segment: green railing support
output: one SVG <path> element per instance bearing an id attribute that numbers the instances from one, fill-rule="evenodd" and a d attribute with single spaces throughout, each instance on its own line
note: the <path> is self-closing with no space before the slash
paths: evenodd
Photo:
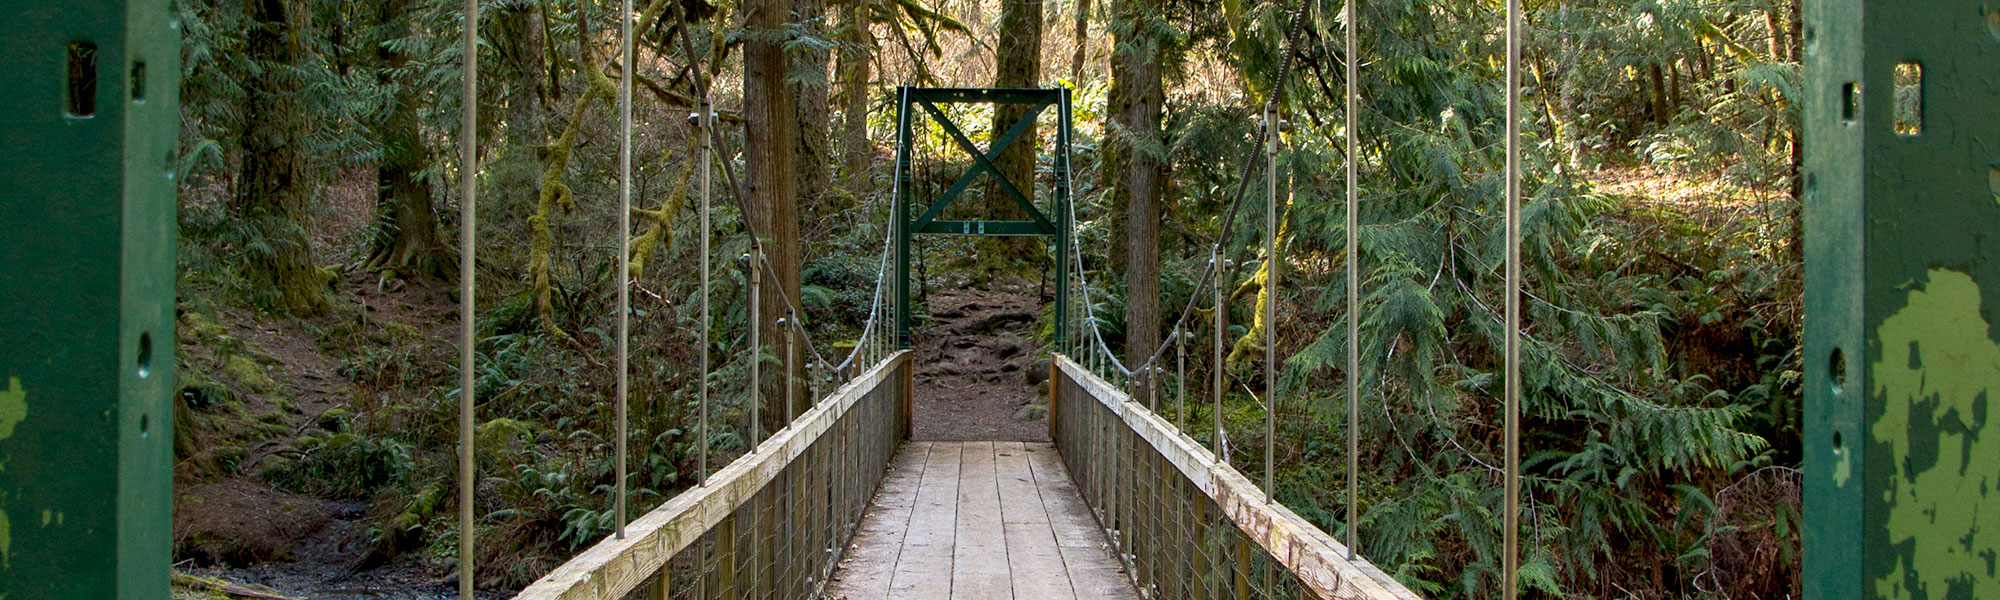
<path id="1" fill-rule="evenodd" d="M 2000 230 L 2000 38 L 2000 4 L 1985 0 L 1826 0 L 1804 3 L 1805 121 L 1805 321 L 1804 594 L 1808 600 L 2000 597 L 2000 420 L 2000 263 L 1990 238 Z"/>
<path id="2" fill-rule="evenodd" d="M 0 136 L 8 146 L 0 165 L 0 293 L 0 599 L 93 598 L 165 599 L 169 594 L 175 323 L 174 307 L 180 30 L 167 0 L 33 1 L 11 2 L 0 50 Z"/>

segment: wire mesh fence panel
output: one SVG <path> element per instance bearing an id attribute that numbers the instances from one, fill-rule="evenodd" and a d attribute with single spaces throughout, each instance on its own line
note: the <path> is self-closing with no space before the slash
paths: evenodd
<path id="1" fill-rule="evenodd" d="M 519 600 L 628 599 L 716 599 L 787 600 L 813 598 L 826 581 L 907 431 L 913 357 L 898 351 L 813 406 L 805 414 L 714 475 L 705 484 L 686 491 L 632 522 L 624 539 L 606 538 L 515 596 Z"/>
<path id="2" fill-rule="evenodd" d="M 1251 599 L 1362 598 L 1380 600 L 1414 600 L 1419 597 L 1361 558 L 1348 560 L 1343 545 L 1282 505 L 1265 499 L 1264 493 L 1232 467 L 1218 462 L 1202 445 L 1083 365 L 1058 355 L 1051 414 L 1056 446 L 1093 516 L 1097 518 L 1136 587 L 1152 598 Z"/>

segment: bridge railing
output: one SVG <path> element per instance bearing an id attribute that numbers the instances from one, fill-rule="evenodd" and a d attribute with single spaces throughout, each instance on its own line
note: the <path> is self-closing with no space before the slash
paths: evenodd
<path id="1" fill-rule="evenodd" d="M 1391 600 L 1418 600 L 1418 596 L 1359 556 L 1350 558 L 1344 545 L 1282 505 L 1266 500 L 1263 490 L 1164 419 L 1066 356 L 1052 360 L 1050 426 L 1058 449 L 1084 499 L 1102 525 L 1134 583 L 1150 597 L 1199 599 L 1298 598 Z"/>
<path id="2" fill-rule="evenodd" d="M 520 592 L 515 600 L 653 599 L 810 598 L 821 588 L 855 529 L 901 441 L 907 437 L 911 414 L 913 363 L 910 352 L 903 350 L 862 373 L 753 450 L 715 473 L 705 484 L 687 490 L 627 525 L 624 538 L 606 538 Z"/>

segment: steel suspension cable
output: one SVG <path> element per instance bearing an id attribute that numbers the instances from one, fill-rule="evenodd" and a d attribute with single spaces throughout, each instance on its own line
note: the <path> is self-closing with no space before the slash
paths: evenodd
<path id="1" fill-rule="evenodd" d="M 1513 600 L 1518 596 L 1519 534 L 1519 490 L 1521 478 L 1519 456 L 1519 418 L 1522 389 L 1520 372 L 1521 314 L 1520 298 L 1522 289 L 1520 238 L 1520 74 L 1521 0 L 1506 0 L 1506 51 L 1505 88 L 1506 100 L 1505 149 L 1506 292 L 1505 385 L 1505 458 L 1503 572 L 1503 598 Z"/>
<path id="2" fill-rule="evenodd" d="M 478 0 L 464 0 L 462 7 L 463 30 L 462 81 L 460 136 L 461 229 L 460 246 L 460 346 L 458 526 L 458 595 L 461 600 L 474 600 L 474 492 L 476 487 L 473 448 L 474 435 L 473 426 L 476 395 L 474 376 L 476 242 L 477 107 Z"/>
<path id="3" fill-rule="evenodd" d="M 1345 143 L 1346 222 L 1345 226 L 1347 307 L 1347 363 L 1346 378 L 1348 412 L 1347 435 L 1347 557 L 1351 560 L 1358 555 L 1358 531 L 1359 523 L 1358 500 L 1358 437 L 1360 393 L 1359 388 L 1359 331 L 1358 322 L 1360 317 L 1357 176 L 1358 148 L 1357 139 L 1358 71 L 1359 55 L 1356 32 L 1359 0 L 1345 0 Z"/>
<path id="4" fill-rule="evenodd" d="M 1278 367 L 1275 348 L 1277 333 L 1276 306 L 1279 300 L 1280 261 L 1279 256 L 1278 187 L 1279 174 L 1278 159 L 1283 127 L 1277 104 L 1267 106 L 1265 114 L 1265 127 L 1267 138 L 1267 196 L 1266 217 L 1268 250 L 1264 266 L 1265 275 L 1264 290 L 1265 294 L 1263 336 L 1265 355 L 1265 367 L 1266 423 L 1264 441 L 1264 490 L 1266 503 L 1274 501 L 1275 451 L 1274 447 L 1276 414 L 1280 398 L 1276 383 Z"/>
<path id="5" fill-rule="evenodd" d="M 700 364 L 698 402 L 699 418 L 698 485 L 707 486 L 709 473 L 709 375 L 711 368 L 711 329 L 712 325 L 710 292 L 711 278 L 711 184 L 712 174 L 710 138 L 705 134 L 713 124 L 713 111 L 705 88 L 699 91 L 699 101 L 696 130 L 701 150 L 699 159 L 701 167 L 699 183 L 700 190 L 699 225 L 700 278 L 699 309 L 700 314 L 699 349 Z M 683 42 L 688 36 L 684 33 Z"/>
<path id="6" fill-rule="evenodd" d="M 630 265 L 631 247 L 630 231 L 632 150 L 632 100 L 635 53 L 633 39 L 632 0 L 622 0 L 620 17 L 621 29 L 621 80 L 618 92 L 618 109 L 620 116 L 618 235 L 619 245 L 616 333 L 616 386 L 615 498 L 616 539 L 624 539 L 627 520 L 627 482 L 629 366 Z"/>

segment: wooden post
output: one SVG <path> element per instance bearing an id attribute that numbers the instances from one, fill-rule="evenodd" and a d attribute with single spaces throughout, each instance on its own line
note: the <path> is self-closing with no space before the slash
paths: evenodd
<path id="1" fill-rule="evenodd" d="M 668 600 L 671 598 L 670 589 L 671 564 L 661 567 L 652 586 L 648 595 L 649 600 Z"/>
<path id="2" fill-rule="evenodd" d="M 907 439 L 913 434 L 914 400 L 915 389 L 914 382 L 914 351 L 908 351 L 902 359 L 903 364 L 900 368 L 904 371 L 904 386 L 902 398 L 902 414 L 900 420 L 901 435 L 902 439 Z"/>
<path id="3" fill-rule="evenodd" d="M 1049 375 L 1046 383 L 1048 396 L 1047 411 L 1047 421 L 1049 437 L 1053 440 L 1058 439 L 1059 434 L 1058 411 L 1059 382 L 1058 378 L 1061 374 L 1057 361 L 1059 357 L 1052 356 L 1049 365 Z"/>

